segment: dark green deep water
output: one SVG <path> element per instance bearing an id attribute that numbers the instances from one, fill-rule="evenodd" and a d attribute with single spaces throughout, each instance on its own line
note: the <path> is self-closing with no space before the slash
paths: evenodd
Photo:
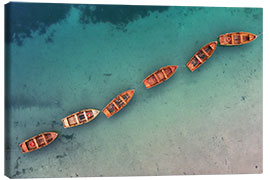
<path id="1" fill-rule="evenodd" d="M 262 173 L 262 36 L 259 36 L 253 43 L 236 47 L 218 47 L 211 58 L 197 70 L 191 73 L 185 66 L 189 59 L 204 45 L 217 39 L 219 35 L 228 32 L 246 31 L 257 34 L 262 34 L 262 9 L 256 8 L 176 7 L 79 5 L 15 3 L 6 4 L 5 20 L 6 24 L 5 58 L 6 72 L 6 108 L 5 167 L 6 175 L 13 178 L 51 177 L 157 175 L 214 174 L 249 173 Z M 135 95 L 127 107 L 109 119 L 102 113 L 90 123 L 69 129 L 64 129 L 61 122 L 62 118 L 79 110 L 89 108 L 103 109 L 115 96 L 128 89 L 136 89 Z M 47 147 L 27 154 L 22 154 L 18 145 L 26 139 L 45 131 L 57 131 L 60 137 Z M 143 85 L 142 80 L 157 69 L 167 65 L 179 65 L 178 70 L 171 79 L 156 87 L 147 90 Z"/>

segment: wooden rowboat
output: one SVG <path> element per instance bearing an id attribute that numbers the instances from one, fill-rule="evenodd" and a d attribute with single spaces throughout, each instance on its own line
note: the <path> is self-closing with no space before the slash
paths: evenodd
<path id="1" fill-rule="evenodd" d="M 177 65 L 171 65 L 163 67 L 162 68 L 156 71 L 143 80 L 143 82 L 146 88 L 150 88 L 162 83 L 163 82 L 169 79 L 175 72 L 178 67 Z"/>
<path id="2" fill-rule="evenodd" d="M 119 111 L 129 103 L 132 98 L 134 94 L 135 90 L 130 90 L 126 91 L 120 94 L 109 103 L 103 110 L 103 112 L 107 117 L 108 118 L 110 117 Z"/>
<path id="3" fill-rule="evenodd" d="M 256 35 L 251 33 L 245 32 L 231 32 L 233 33 L 228 33 L 220 35 L 219 38 L 219 43 L 220 45 L 229 46 L 241 45 L 246 44 L 256 39 L 257 37 Z"/>
<path id="4" fill-rule="evenodd" d="M 35 150 L 39 149 L 46 146 L 52 142 L 57 138 L 58 134 L 55 132 L 44 132 L 27 140 L 20 144 L 20 146 L 23 154 L 24 153 L 31 152 Z"/>
<path id="5" fill-rule="evenodd" d="M 202 65 L 207 59 L 209 59 L 215 50 L 217 46 L 217 41 L 213 41 L 215 42 L 211 42 L 202 47 L 189 61 L 187 64 L 187 66 L 192 72 Z"/>
<path id="6" fill-rule="evenodd" d="M 62 122 L 64 126 L 64 128 L 67 128 L 77 126 L 82 124 L 87 123 L 94 119 L 100 112 L 99 110 L 93 109 L 86 109 L 72 114 L 62 119 Z"/>

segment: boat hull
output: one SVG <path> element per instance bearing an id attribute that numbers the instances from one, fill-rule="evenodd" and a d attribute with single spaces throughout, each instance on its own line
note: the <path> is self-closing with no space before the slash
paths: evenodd
<path id="1" fill-rule="evenodd" d="M 177 65 L 170 65 L 161 68 L 153 73 L 143 80 L 143 82 L 146 88 L 150 88 L 160 84 L 165 81 L 169 79 L 176 71 L 178 67 Z"/>
<path id="2" fill-rule="evenodd" d="M 62 121 L 64 128 L 68 128 L 73 127 L 87 123 L 91 121 L 97 117 L 100 112 L 99 110 L 93 109 L 86 109 L 72 114 L 62 119 Z"/>
<path id="3" fill-rule="evenodd" d="M 198 68 L 203 64 L 204 64 L 206 60 L 210 58 L 214 52 L 217 46 L 217 41 L 212 41 L 214 42 L 211 42 L 202 47 L 189 61 L 186 66 L 192 71 L 192 72 Z"/>
<path id="4" fill-rule="evenodd" d="M 22 147 L 21 148 L 22 153 L 32 152 L 33 151 L 44 147 L 48 145 L 56 139 L 58 135 L 58 133 L 54 132 L 45 132 L 33 137 L 26 140 L 18 146 Z"/>
<path id="5" fill-rule="evenodd" d="M 103 113 L 105 114 L 107 118 L 111 117 L 113 115 L 118 112 L 129 103 L 133 96 L 135 92 L 135 90 L 129 90 L 127 91 L 126 91 L 120 94 L 115 98 L 103 109 Z"/>
<path id="6" fill-rule="evenodd" d="M 219 44 L 225 46 L 234 46 L 246 44 L 251 42 L 257 38 L 258 37 L 254 34 L 246 32 L 231 32 L 233 33 L 228 33 L 220 35 L 218 39 L 219 39 Z"/>

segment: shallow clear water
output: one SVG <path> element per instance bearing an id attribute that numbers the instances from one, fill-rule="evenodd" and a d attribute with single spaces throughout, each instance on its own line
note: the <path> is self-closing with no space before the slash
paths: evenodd
<path id="1" fill-rule="evenodd" d="M 236 47 L 218 47 L 211 58 L 197 70 L 191 73 L 185 66 L 188 61 L 203 45 L 216 40 L 219 35 L 228 32 L 246 31 L 258 34 L 262 34 L 262 9 L 252 8 L 218 8 L 170 7 L 161 11 L 149 11 L 141 17 L 135 13 L 135 18 L 121 24 L 121 18 L 117 17 L 120 23 L 99 19 L 95 12 L 99 10 L 97 6 L 90 6 L 91 14 L 82 15 L 84 5 L 80 5 L 82 9 L 72 6 L 64 12 L 66 16 L 56 22 L 52 21 L 43 33 L 33 29 L 30 37 L 21 35 L 23 40 L 6 42 L 6 167 L 6 175 L 15 178 L 38 177 L 115 176 L 144 175 L 222 174 L 233 173 L 262 173 L 262 36 L 249 44 Z M 83 109 L 94 108 L 101 110 L 117 95 L 129 89 L 136 89 L 135 94 L 131 102 L 121 111 L 108 119 L 103 113 L 88 124 L 64 130 L 61 120 L 66 116 Z M 27 154 L 22 154 L 18 145 L 26 139 L 45 131 L 57 131 L 59 136 L 50 146 Z M 151 89 L 146 89 L 141 81 L 150 74 L 165 65 L 179 65 L 178 70 L 169 80 Z M 82 22 L 83 17 L 89 21 Z M 42 4 L 35 8 L 43 8 Z M 88 17 L 94 17 L 95 22 Z"/>

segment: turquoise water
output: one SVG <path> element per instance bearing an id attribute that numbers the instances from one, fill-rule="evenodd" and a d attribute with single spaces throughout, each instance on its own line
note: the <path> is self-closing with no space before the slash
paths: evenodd
<path id="1" fill-rule="evenodd" d="M 6 166 L 6 175 L 13 178 L 44 177 L 134 176 L 151 175 L 218 174 L 253 173 L 262 173 L 262 35 L 250 44 L 234 47 L 218 47 L 211 58 L 197 70 L 191 73 L 185 65 L 194 54 L 204 45 L 217 39 L 218 35 L 228 32 L 246 31 L 258 34 L 262 34 L 262 9 L 254 8 L 243 8 L 171 7 L 160 10 L 139 11 L 133 10 L 135 18 L 125 19 L 126 13 L 113 18 L 108 10 L 109 17 L 99 18 L 103 11 L 96 6 L 90 6 L 88 11 L 83 11 L 84 5 L 79 7 L 72 6 L 64 11 L 65 16 L 56 21 L 50 21 L 43 32 L 33 29 L 30 34 L 12 35 L 16 39 L 6 43 L 6 144 L 5 148 Z M 102 113 L 91 122 L 74 128 L 64 129 L 61 119 L 77 111 L 88 108 L 103 109 L 115 96 L 129 89 L 135 89 L 135 95 L 127 106 L 109 119 Z M 27 154 L 22 154 L 18 145 L 26 139 L 45 131 L 57 131 L 59 136 L 50 146 Z M 179 65 L 178 70 L 169 80 L 151 89 L 146 89 L 141 81 L 150 74 L 165 65 Z M 18 27 L 18 23 L 9 25 Z M 23 32 L 29 32 L 26 27 Z M 116 18 L 119 22 L 111 21 Z"/>

